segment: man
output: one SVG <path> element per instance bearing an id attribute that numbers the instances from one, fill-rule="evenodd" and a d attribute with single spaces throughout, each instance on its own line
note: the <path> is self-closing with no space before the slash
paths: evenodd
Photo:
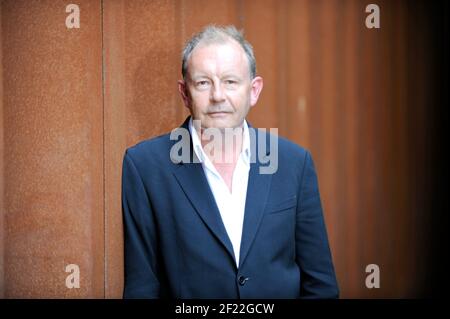
<path id="1" fill-rule="evenodd" d="M 323 217 L 315 169 L 310 155 L 306 150 L 284 139 L 262 132 L 256 132 L 245 120 L 250 108 L 256 104 L 263 85 L 263 79 L 256 75 L 256 65 L 252 47 L 234 27 L 219 27 L 209 26 L 189 40 L 183 52 L 182 71 L 183 79 L 178 82 L 181 97 L 191 114 L 176 134 L 164 135 L 142 142 L 127 150 L 123 164 L 122 197 L 125 241 L 125 298 L 333 298 L 338 297 L 338 290 Z M 276 169 L 263 171 L 269 157 L 277 158 Z"/>

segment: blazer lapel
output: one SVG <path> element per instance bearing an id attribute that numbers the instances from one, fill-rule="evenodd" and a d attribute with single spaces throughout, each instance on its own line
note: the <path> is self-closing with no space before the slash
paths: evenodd
<path id="1" fill-rule="evenodd" d="M 195 156 L 192 145 L 191 139 L 189 139 L 190 147 L 190 163 L 179 163 L 173 173 L 184 192 L 200 217 L 211 231 L 219 240 L 224 246 L 233 259 L 235 260 L 232 244 L 228 236 L 224 225 L 221 218 L 220 213 L 203 170 L 201 163 L 192 161 Z M 182 126 L 183 128 L 188 129 L 189 117 Z"/>
<path id="2" fill-rule="evenodd" d="M 191 156 L 190 163 L 180 163 L 173 172 L 178 182 L 198 214 L 207 226 L 223 245 L 233 259 L 235 260 L 233 248 L 220 215 L 220 213 L 203 170 L 201 163 L 194 163 L 194 155 L 191 138 L 189 139 Z M 250 166 L 245 209 L 243 229 L 241 243 L 239 267 L 243 264 L 260 225 L 269 194 L 272 177 L 272 174 L 260 174 L 261 162 L 257 155 L 258 153 L 259 138 L 267 138 L 266 134 L 256 133 L 256 138 L 250 142 L 255 144 L 251 147 L 252 153 L 252 158 Z M 266 140 L 266 155 L 270 154 L 269 142 Z M 189 116 L 181 127 L 188 129 Z"/>
<path id="3" fill-rule="evenodd" d="M 268 198 L 272 179 L 272 174 L 261 174 L 260 171 L 261 163 L 258 157 L 258 139 L 263 137 L 266 138 L 266 134 L 262 133 L 256 133 L 256 139 L 253 141 L 257 144 L 252 149 L 252 158 L 249 175 L 246 200 L 244 220 L 240 251 L 239 268 L 243 264 L 260 225 Z M 270 150 L 269 145 L 267 142 L 265 155 L 270 155 Z M 256 150 L 256 154 L 253 154 L 254 150 Z"/>

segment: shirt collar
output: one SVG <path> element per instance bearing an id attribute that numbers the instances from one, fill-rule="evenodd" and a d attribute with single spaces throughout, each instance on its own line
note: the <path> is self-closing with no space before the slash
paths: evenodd
<path id="1" fill-rule="evenodd" d="M 197 157 L 201 163 L 209 162 L 209 159 L 205 153 L 201 144 L 200 139 L 195 128 L 194 128 L 192 116 L 191 115 L 189 122 L 189 128 L 192 139 L 193 147 L 195 153 Z M 248 125 L 246 120 L 244 118 L 243 127 L 243 138 L 242 151 L 240 155 L 246 165 L 249 165 L 251 153 L 250 142 L 249 130 Z"/>

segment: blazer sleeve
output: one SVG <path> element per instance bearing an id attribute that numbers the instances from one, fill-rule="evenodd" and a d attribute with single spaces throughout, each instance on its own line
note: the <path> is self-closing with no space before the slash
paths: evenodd
<path id="1" fill-rule="evenodd" d="M 317 178 L 313 162 L 310 153 L 306 152 L 303 168 L 300 171 L 300 186 L 298 200 L 296 222 L 296 261 L 299 266 L 301 273 L 301 288 L 300 292 L 301 298 L 339 298 L 339 292 L 328 241 L 326 229 L 322 210 Z"/>
<path id="2" fill-rule="evenodd" d="M 157 242 L 156 229 L 152 210 L 143 181 L 128 151 L 124 155 L 122 175 L 122 203 L 124 230 L 124 253 L 125 263 L 124 268 L 125 272 L 123 298 L 158 298 L 160 291 L 160 285 L 157 275 Z"/>

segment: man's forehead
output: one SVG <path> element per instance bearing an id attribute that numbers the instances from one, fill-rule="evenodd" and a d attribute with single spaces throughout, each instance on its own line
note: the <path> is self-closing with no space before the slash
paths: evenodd
<path id="1" fill-rule="evenodd" d="M 221 43 L 213 43 L 199 44 L 193 51 L 189 59 L 188 63 L 193 67 L 190 71 L 194 73 L 205 72 L 203 69 L 211 64 L 219 64 L 222 72 L 232 72 L 237 70 L 235 69 L 241 69 L 242 66 L 246 67 L 249 65 L 245 55 L 245 52 L 237 42 L 231 40 Z"/>

